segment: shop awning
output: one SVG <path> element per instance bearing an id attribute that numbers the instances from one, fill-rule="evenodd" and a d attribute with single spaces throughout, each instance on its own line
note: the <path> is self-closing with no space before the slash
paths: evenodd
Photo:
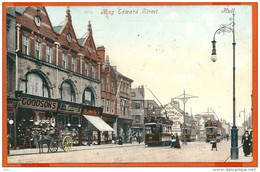
<path id="1" fill-rule="evenodd" d="M 110 127 L 107 123 L 103 121 L 100 117 L 87 115 L 82 115 L 91 123 L 100 131 L 114 131 L 114 129 Z"/>

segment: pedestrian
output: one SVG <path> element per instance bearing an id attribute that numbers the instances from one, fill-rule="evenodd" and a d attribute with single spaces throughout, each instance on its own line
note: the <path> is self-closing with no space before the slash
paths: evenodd
<path id="1" fill-rule="evenodd" d="M 120 134 L 118 138 L 118 143 L 119 145 L 123 145 L 123 138 Z"/>
<path id="2" fill-rule="evenodd" d="M 116 136 L 117 135 L 113 134 L 113 138 L 112 139 L 115 145 L 116 145 L 116 142 L 117 138 L 116 140 Z"/>
<path id="3" fill-rule="evenodd" d="M 253 156 L 252 152 L 253 146 L 253 131 L 250 131 L 250 152 Z"/>
<path id="4" fill-rule="evenodd" d="M 250 136 L 248 132 L 249 131 L 245 131 L 245 132 L 242 138 L 242 142 L 241 143 L 243 144 L 243 148 L 244 156 L 246 156 L 250 154 Z"/>
<path id="5" fill-rule="evenodd" d="M 227 141 L 229 141 L 229 135 L 227 133 L 227 137 L 226 135 L 227 138 Z"/>
<path id="6" fill-rule="evenodd" d="M 139 131 L 137 133 L 137 140 L 140 145 L 141 141 Z"/>
<path id="7" fill-rule="evenodd" d="M 171 140 L 172 138 L 171 143 L 171 147 L 175 147 L 174 146 L 176 140 L 174 135 L 172 135 L 172 136 Z"/>
<path id="8" fill-rule="evenodd" d="M 215 148 L 217 152 L 217 143 L 215 135 L 210 143 L 212 144 L 212 148 L 211 150 L 212 152 L 214 148 Z"/>
<path id="9" fill-rule="evenodd" d="M 175 148 L 181 149 L 179 148 L 181 148 L 179 138 L 177 132 L 175 135 L 176 142 L 175 140 L 174 147 Z"/>

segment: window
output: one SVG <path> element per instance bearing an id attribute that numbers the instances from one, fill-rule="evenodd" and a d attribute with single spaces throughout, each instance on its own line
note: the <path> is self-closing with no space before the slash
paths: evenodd
<path id="1" fill-rule="evenodd" d="M 41 42 L 37 40 L 35 42 L 35 58 L 40 59 L 41 59 Z"/>
<path id="2" fill-rule="evenodd" d="M 29 37 L 25 35 L 22 35 L 22 50 L 23 54 L 28 55 L 29 55 Z"/>
<path id="3" fill-rule="evenodd" d="M 120 113 L 122 116 L 123 112 L 123 101 L 124 100 L 120 99 Z"/>
<path id="4" fill-rule="evenodd" d="M 140 123 L 140 116 L 138 115 L 135 116 L 135 121 L 136 123 Z"/>
<path id="5" fill-rule="evenodd" d="M 46 45 L 46 61 L 49 63 L 53 62 L 52 61 L 52 47 L 50 45 Z"/>
<path id="6" fill-rule="evenodd" d="M 95 99 L 93 91 L 92 92 L 91 88 L 87 87 L 84 92 L 83 97 L 83 103 L 87 105 L 93 105 L 91 106 L 95 105 Z"/>
<path id="7" fill-rule="evenodd" d="M 67 69 L 67 54 L 66 53 L 62 53 L 62 67 L 66 69 Z"/>
<path id="8" fill-rule="evenodd" d="M 103 92 L 104 90 L 104 78 L 101 78 L 101 88 Z"/>
<path id="9" fill-rule="evenodd" d="M 64 82 L 62 85 L 61 90 L 61 99 L 65 101 L 74 102 L 75 102 L 75 93 L 73 87 L 68 82 Z"/>
<path id="10" fill-rule="evenodd" d="M 107 76 L 106 84 L 107 90 L 105 91 L 109 92 L 110 91 L 110 87 L 109 84 L 110 86 L 109 81 L 109 76 Z"/>
<path id="11" fill-rule="evenodd" d="M 73 57 L 72 55 L 71 62 L 71 70 L 74 72 L 76 72 L 76 57 Z"/>
<path id="12" fill-rule="evenodd" d="M 87 62 L 85 62 L 85 75 L 88 76 L 88 72 L 89 66 Z"/>
<path id="13" fill-rule="evenodd" d="M 123 116 L 126 116 L 126 100 L 123 100 Z"/>
<path id="14" fill-rule="evenodd" d="M 114 111 L 114 105 L 115 101 L 113 99 L 111 102 L 111 112 L 113 115 Z"/>
<path id="15" fill-rule="evenodd" d="M 126 93 L 128 93 L 129 88 L 129 84 L 127 84 L 126 89 Z"/>
<path id="16" fill-rule="evenodd" d="M 104 109 L 104 102 L 105 104 L 104 100 L 105 101 L 103 97 L 101 100 L 102 109 L 103 107 Z"/>
<path id="17" fill-rule="evenodd" d="M 135 109 L 140 109 L 140 105 L 141 107 L 140 103 L 135 103 Z"/>
<path id="18" fill-rule="evenodd" d="M 49 97 L 49 89 L 48 89 L 46 81 L 42 79 L 39 75 L 34 73 L 31 73 L 26 76 L 26 81 L 23 81 L 20 88 L 23 87 L 22 89 L 26 92 L 25 93 L 33 95 L 45 97 Z"/>
<path id="19" fill-rule="evenodd" d="M 95 76 L 96 72 L 96 68 L 93 64 L 92 66 L 92 78 L 96 79 L 96 74 Z"/>
<path id="20" fill-rule="evenodd" d="M 114 82 L 111 82 L 111 93 L 114 94 Z"/>
<path id="21" fill-rule="evenodd" d="M 106 111 L 109 112 L 110 112 L 110 101 L 111 100 L 107 99 L 106 107 Z"/>

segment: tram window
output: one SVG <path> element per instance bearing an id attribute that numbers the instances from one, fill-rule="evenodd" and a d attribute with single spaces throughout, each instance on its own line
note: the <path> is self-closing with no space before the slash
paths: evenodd
<path id="1" fill-rule="evenodd" d="M 146 126 L 146 132 L 147 134 L 151 134 L 152 132 L 151 126 Z"/>

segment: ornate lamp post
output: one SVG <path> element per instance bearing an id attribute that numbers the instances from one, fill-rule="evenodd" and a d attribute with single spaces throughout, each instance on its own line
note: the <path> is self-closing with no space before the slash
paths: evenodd
<path id="1" fill-rule="evenodd" d="M 234 21 L 235 15 L 234 13 L 232 18 L 230 18 L 231 23 L 227 24 L 222 24 L 219 29 L 216 30 L 213 37 L 212 46 L 213 46 L 211 58 L 212 61 L 215 62 L 217 58 L 216 49 L 216 44 L 215 37 L 216 33 L 221 34 L 219 33 L 223 33 L 223 34 L 227 32 L 228 33 L 232 32 L 233 34 L 233 44 L 232 42 L 233 48 L 233 125 L 231 131 L 231 159 L 238 159 L 238 130 L 236 126 L 236 118 L 235 113 L 236 115 L 236 111 L 235 104 L 236 106 L 235 93 L 235 44 L 236 46 L 235 39 L 235 23 Z"/>
<path id="2" fill-rule="evenodd" d="M 178 99 L 182 100 L 182 101 L 184 105 L 184 124 L 183 122 L 184 130 L 184 139 L 183 144 L 187 145 L 185 144 L 187 144 L 186 141 L 186 133 L 187 135 L 186 130 L 186 126 L 185 128 L 186 124 L 185 117 L 186 113 L 185 115 L 186 111 L 185 113 L 185 106 L 187 101 L 191 98 L 197 98 L 197 96 L 193 96 L 191 95 L 185 94 L 185 90 L 184 89 L 184 94 L 181 95 L 174 98 L 172 99 Z"/>

